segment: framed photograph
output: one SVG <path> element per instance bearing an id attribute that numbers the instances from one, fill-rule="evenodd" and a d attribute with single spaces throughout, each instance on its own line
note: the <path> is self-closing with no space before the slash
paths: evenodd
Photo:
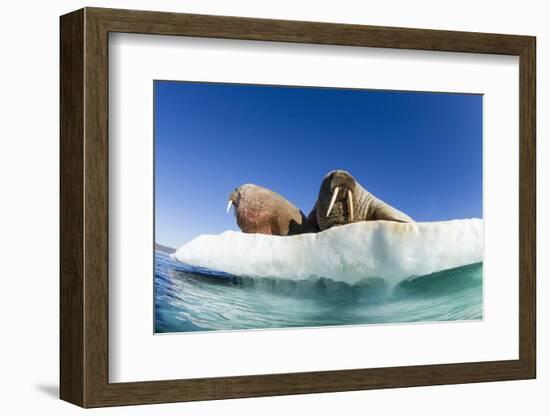
<path id="1" fill-rule="evenodd" d="M 536 209 L 535 88 L 535 37 L 414 29 L 90 8 L 61 16 L 61 214 L 60 397 L 74 404 L 92 407 L 525 379 L 536 377 L 535 288 Z"/>

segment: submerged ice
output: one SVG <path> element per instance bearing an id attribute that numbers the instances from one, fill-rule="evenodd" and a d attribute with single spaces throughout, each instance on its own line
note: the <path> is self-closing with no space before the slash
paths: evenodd
<path id="1" fill-rule="evenodd" d="M 353 284 L 368 278 L 381 278 L 392 284 L 396 284 L 406 278 L 423 275 L 483 261 L 483 222 L 480 218 L 437 222 L 403 223 L 383 221 L 359 222 L 337 227 L 315 234 L 305 234 L 286 237 L 228 231 L 218 235 L 201 235 L 184 245 L 171 255 L 174 259 L 187 264 L 236 275 L 257 278 L 280 278 L 298 280 L 322 277 Z"/>

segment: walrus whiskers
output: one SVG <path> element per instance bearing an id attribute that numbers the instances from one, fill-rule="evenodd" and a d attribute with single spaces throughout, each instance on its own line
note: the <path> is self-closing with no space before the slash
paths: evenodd
<path id="1" fill-rule="evenodd" d="M 340 187 L 335 187 L 333 191 L 332 199 L 331 200 L 326 214 L 327 218 L 329 216 L 334 205 L 338 194 L 339 188 Z"/>
<path id="2" fill-rule="evenodd" d="M 348 190 L 348 205 L 350 221 L 351 222 L 355 221 L 354 220 L 354 215 L 353 198 L 352 191 L 350 190 Z"/>

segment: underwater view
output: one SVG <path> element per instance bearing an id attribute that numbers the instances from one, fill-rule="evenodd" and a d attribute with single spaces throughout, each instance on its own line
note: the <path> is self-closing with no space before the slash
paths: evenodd
<path id="1" fill-rule="evenodd" d="M 185 265 L 171 259 L 168 253 L 156 249 L 155 288 L 155 333 L 219 330 L 232 330 L 372 324 L 482 319 L 482 262 L 404 280 L 391 289 L 383 279 L 368 279 L 358 284 L 349 284 L 325 278 L 313 278 L 299 281 L 263 278 L 244 278 Z"/>

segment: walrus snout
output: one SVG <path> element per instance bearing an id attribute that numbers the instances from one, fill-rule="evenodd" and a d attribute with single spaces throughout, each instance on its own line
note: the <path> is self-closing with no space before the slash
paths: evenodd
<path id="1" fill-rule="evenodd" d="M 329 217 L 337 201 L 343 205 L 347 205 L 348 222 L 354 222 L 354 217 L 353 194 L 355 190 L 356 184 L 355 180 L 349 172 L 342 170 L 336 170 L 330 172 L 325 179 L 327 183 L 327 187 L 330 191 L 331 199 L 326 212 L 326 217 Z M 343 217 L 342 220 L 346 221 Z"/>
<path id="2" fill-rule="evenodd" d="M 317 206 L 318 210 L 317 215 L 317 220 L 322 229 L 329 228 L 335 225 L 340 225 L 353 222 L 355 218 L 354 211 L 354 194 L 356 187 L 356 182 L 349 172 L 342 170 L 335 170 L 328 173 L 325 177 L 321 185 Z"/>
<path id="3" fill-rule="evenodd" d="M 350 190 L 352 193 L 355 190 L 356 182 L 352 175 L 348 172 L 343 170 L 335 170 L 330 172 L 324 179 L 328 181 L 331 192 L 337 187 L 341 189 Z"/>

